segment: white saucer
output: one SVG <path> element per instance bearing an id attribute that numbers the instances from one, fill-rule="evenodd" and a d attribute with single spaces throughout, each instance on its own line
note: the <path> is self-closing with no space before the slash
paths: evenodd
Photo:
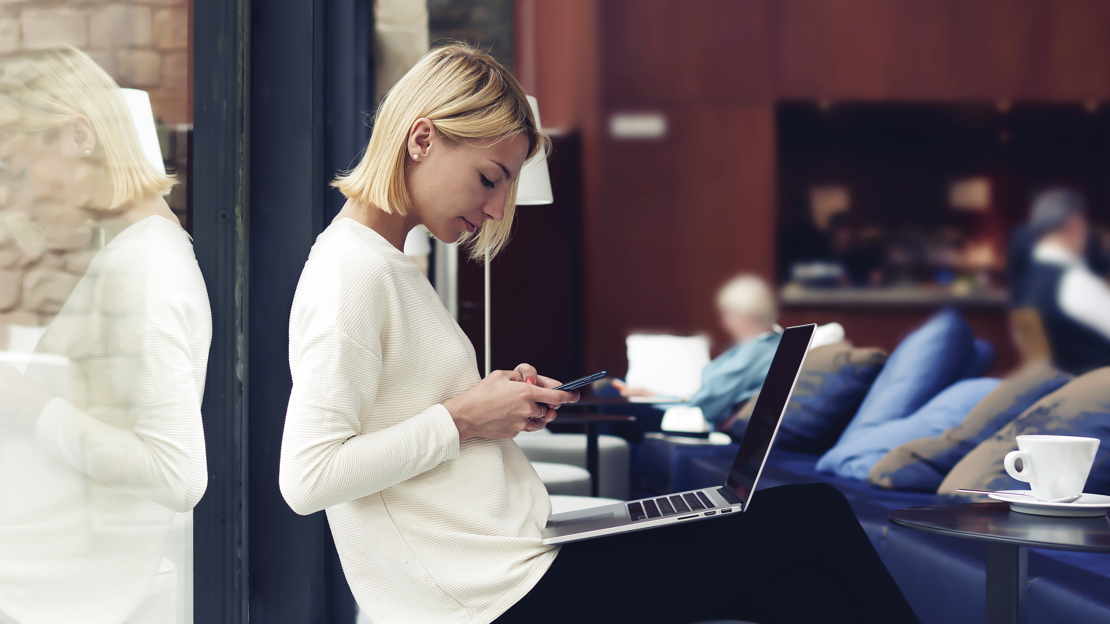
<path id="1" fill-rule="evenodd" d="M 1039 501 L 1019 494 L 1028 494 L 1029 490 L 1009 490 L 988 494 L 989 498 L 1008 503 L 1012 511 L 1026 514 L 1046 516 L 1079 517 L 1094 517 L 1106 515 L 1110 508 L 1110 496 L 1085 493 L 1073 503 L 1055 503 Z"/>

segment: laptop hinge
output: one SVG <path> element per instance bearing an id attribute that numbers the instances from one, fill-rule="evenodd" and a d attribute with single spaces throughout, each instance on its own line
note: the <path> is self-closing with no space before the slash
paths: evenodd
<path id="1" fill-rule="evenodd" d="M 732 504 L 740 504 L 743 502 L 735 492 L 730 488 L 726 486 L 721 486 L 718 491 L 724 498 Z"/>

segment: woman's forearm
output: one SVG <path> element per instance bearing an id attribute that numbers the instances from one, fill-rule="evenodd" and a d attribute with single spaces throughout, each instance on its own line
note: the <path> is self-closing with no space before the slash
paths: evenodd
<path id="1" fill-rule="evenodd" d="M 151 413 L 136 416 L 136 425 L 129 430 L 103 422 L 61 399 L 53 399 L 43 412 L 36 425 L 36 436 L 41 447 L 72 467 L 105 484 L 179 512 L 190 511 L 201 498 L 207 486 L 207 471 L 204 438 L 199 406 L 189 402 L 169 403 Z"/>
<path id="2" fill-rule="evenodd" d="M 300 514 L 308 514 L 374 494 L 429 470 L 459 454 L 459 434 L 450 414 L 442 405 L 436 405 L 413 417 L 390 427 L 370 433 L 346 437 L 342 434 L 321 434 L 326 428 L 318 427 L 320 412 L 313 418 L 309 416 L 313 411 L 301 412 L 306 406 L 291 400 L 282 446 L 279 482 L 283 495 L 293 510 Z"/>

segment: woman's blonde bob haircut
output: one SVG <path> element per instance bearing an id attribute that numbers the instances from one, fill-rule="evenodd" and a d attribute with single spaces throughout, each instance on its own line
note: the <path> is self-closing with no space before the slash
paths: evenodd
<path id="1" fill-rule="evenodd" d="M 26 134 L 45 133 L 59 129 L 79 115 L 86 115 L 95 133 L 95 147 L 89 156 L 91 161 L 100 165 L 107 174 L 101 178 L 92 204 L 84 207 L 95 210 L 113 210 L 144 196 L 168 193 L 175 183 L 174 177 L 158 171 L 145 157 L 132 117 L 118 85 L 107 73 L 82 51 L 69 46 L 20 53 L 0 66 L 0 130 Z"/>
<path id="2" fill-rule="evenodd" d="M 500 141 L 524 134 L 528 140 L 527 160 L 549 144 L 549 138 L 539 131 L 524 92 L 517 80 L 492 57 L 462 43 L 452 43 L 430 51 L 390 89 L 376 112 L 373 132 L 362 159 L 354 169 L 340 175 L 332 184 L 346 197 L 378 208 L 389 214 L 406 215 L 411 206 L 405 178 L 408 136 L 413 125 L 420 117 L 429 119 L 441 137 L 453 145 L 474 142 Z M 491 258 L 508 242 L 515 208 L 518 179 L 513 181 L 506 198 L 503 221 L 486 221 L 476 234 L 465 234 L 459 241 L 468 245 L 473 258 L 482 258 L 487 252 Z"/>

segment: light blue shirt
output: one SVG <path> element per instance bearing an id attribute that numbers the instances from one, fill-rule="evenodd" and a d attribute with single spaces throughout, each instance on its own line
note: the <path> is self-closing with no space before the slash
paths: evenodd
<path id="1" fill-rule="evenodd" d="M 727 420 L 736 405 L 751 398 L 759 391 L 767 374 L 781 337 L 781 333 L 770 331 L 746 342 L 738 344 L 721 354 L 704 368 L 702 374 L 702 387 L 689 399 L 689 405 L 700 408 L 705 419 L 715 425 Z"/>

